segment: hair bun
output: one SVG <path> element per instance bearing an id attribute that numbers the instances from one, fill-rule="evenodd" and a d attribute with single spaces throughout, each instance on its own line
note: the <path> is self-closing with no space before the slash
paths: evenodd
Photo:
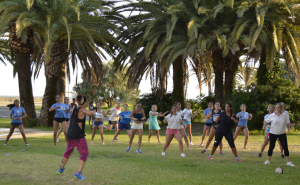
<path id="1" fill-rule="evenodd" d="M 76 100 L 79 105 L 82 105 L 84 102 L 84 96 L 82 94 L 78 94 L 76 97 Z"/>

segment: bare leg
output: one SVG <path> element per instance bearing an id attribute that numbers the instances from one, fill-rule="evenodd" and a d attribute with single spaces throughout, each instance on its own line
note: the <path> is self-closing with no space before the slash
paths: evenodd
<path id="1" fill-rule="evenodd" d="M 208 132 L 210 128 L 210 127 L 205 125 L 203 130 L 203 134 L 201 143 L 203 143 Z"/>
<path id="2" fill-rule="evenodd" d="M 104 140 L 103 127 L 103 125 L 100 125 L 99 128 L 100 133 L 103 146 L 104 144 L 105 146 Z"/>
<path id="3" fill-rule="evenodd" d="M 209 146 L 215 135 L 215 131 L 217 130 L 213 127 L 210 129 L 209 138 L 207 141 L 205 149 L 207 149 Z M 220 144 L 221 146 L 221 143 Z"/>
<path id="4" fill-rule="evenodd" d="M 191 151 L 189 144 L 189 142 L 184 129 L 181 129 L 179 130 L 181 135 L 184 139 L 189 151 Z"/>
<path id="5" fill-rule="evenodd" d="M 91 144 L 93 144 L 93 140 L 97 130 L 97 126 L 94 125 L 93 127 L 93 131 L 92 136 Z"/>
<path id="6" fill-rule="evenodd" d="M 176 138 L 179 144 L 180 150 L 182 154 L 183 152 L 183 145 L 182 138 L 180 134 L 176 134 L 174 137 Z"/>
<path id="7" fill-rule="evenodd" d="M 247 127 L 243 129 L 243 132 L 245 136 L 244 147 L 244 149 L 248 149 L 246 147 L 248 142 L 249 136 L 249 134 L 248 127 Z"/>
<path id="8" fill-rule="evenodd" d="M 241 127 L 239 126 L 237 126 L 235 131 L 234 140 L 234 142 L 239 135 L 241 131 Z"/>
<path id="9" fill-rule="evenodd" d="M 53 121 L 53 125 L 54 133 L 53 137 L 54 143 L 54 148 L 56 148 L 56 144 L 57 132 L 59 123 L 57 121 Z"/>
<path id="10" fill-rule="evenodd" d="M 150 143 L 151 138 L 153 130 L 149 130 L 148 143 Z"/>
<path id="11" fill-rule="evenodd" d="M 219 147 L 221 153 L 222 152 L 223 144 L 221 140 Z"/>
<path id="12" fill-rule="evenodd" d="M 138 145 L 138 149 L 140 149 L 142 141 L 143 129 L 138 129 L 138 138 L 139 136 Z"/>
<path id="13" fill-rule="evenodd" d="M 214 155 L 215 151 L 216 151 L 217 147 L 213 146 L 211 153 L 211 155 Z"/>
<path id="14" fill-rule="evenodd" d="M 68 160 L 68 158 L 63 157 L 62 161 L 61 168 L 65 168 L 64 167 L 66 164 Z"/>
<path id="15" fill-rule="evenodd" d="M 91 116 L 89 116 L 89 128 L 90 126 Z"/>
<path id="16" fill-rule="evenodd" d="M 61 125 L 60 129 L 57 134 L 57 138 L 59 138 L 60 134 L 63 132 L 62 127 Z"/>
<path id="17" fill-rule="evenodd" d="M 161 143 L 160 139 L 159 130 L 155 130 L 157 136 L 158 142 L 159 143 Z"/>
<path id="18" fill-rule="evenodd" d="M 183 125 L 185 130 L 186 130 L 187 126 L 188 125 Z"/>
<path id="19" fill-rule="evenodd" d="M 67 122 L 65 121 L 61 123 L 61 127 L 65 136 L 65 140 L 67 141 Z"/>
<path id="20" fill-rule="evenodd" d="M 268 145 L 269 141 L 268 137 L 266 137 L 266 140 L 265 138 L 264 142 L 261 147 L 261 151 L 260 154 L 262 154 L 266 146 Z"/>
<path id="21" fill-rule="evenodd" d="M 119 129 L 118 128 L 118 124 L 116 124 L 114 125 L 115 129 L 115 135 L 117 133 Z"/>
<path id="22" fill-rule="evenodd" d="M 25 134 L 23 125 L 22 125 L 18 126 L 18 127 L 20 131 L 22 136 L 25 143 L 26 144 L 27 144 L 27 140 Z"/>
<path id="23" fill-rule="evenodd" d="M 114 124 L 109 124 L 107 128 L 107 130 L 111 130 L 113 125 Z"/>
<path id="24" fill-rule="evenodd" d="M 121 130 L 119 129 L 117 133 L 115 135 L 111 143 L 112 146 L 115 139 L 116 139 L 119 134 L 120 134 Z M 127 132 L 129 136 L 130 139 L 130 129 L 129 131 L 128 129 L 129 133 Z"/>
<path id="25" fill-rule="evenodd" d="M 8 135 L 7 136 L 5 143 L 7 143 L 9 139 L 13 133 L 16 126 L 10 125 L 10 130 Z"/>
<path id="26" fill-rule="evenodd" d="M 126 130 L 126 131 L 128 135 L 130 140 L 131 130 Z M 119 134 L 120 132 L 122 130 L 119 130 Z"/>
<path id="27" fill-rule="evenodd" d="M 188 125 L 186 126 L 188 127 L 186 127 L 188 131 L 189 137 L 190 142 L 192 142 L 192 130 L 191 132 L 192 125 L 190 124 Z"/>
<path id="28" fill-rule="evenodd" d="M 132 140 L 133 141 L 135 135 L 136 129 L 131 129 L 131 134 L 129 142 L 129 148 L 132 144 Z"/>
<path id="29" fill-rule="evenodd" d="M 85 164 L 85 161 L 81 160 L 79 160 L 79 164 L 78 167 L 77 172 L 81 172 Z"/>
<path id="30" fill-rule="evenodd" d="M 236 147 L 232 148 L 231 149 L 235 157 L 238 157 Z"/>
<path id="31" fill-rule="evenodd" d="M 167 146 L 168 148 L 170 144 L 174 136 L 175 135 L 166 135 L 166 142 L 163 148 L 163 151 L 164 153 L 167 148 Z"/>

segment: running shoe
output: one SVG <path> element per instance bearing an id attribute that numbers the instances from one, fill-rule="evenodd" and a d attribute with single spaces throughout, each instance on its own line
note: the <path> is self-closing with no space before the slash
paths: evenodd
<path id="1" fill-rule="evenodd" d="M 7 146 L 7 143 L 4 143 L 3 146 Z"/>
<path id="2" fill-rule="evenodd" d="M 200 146 L 204 146 L 203 142 L 202 144 L 201 142 Z"/>
<path id="3" fill-rule="evenodd" d="M 184 153 L 181 153 L 180 157 L 181 156 L 182 157 L 186 157 Z"/>
<path id="4" fill-rule="evenodd" d="M 130 147 L 129 147 L 126 149 L 127 153 L 130 149 Z"/>
<path id="5" fill-rule="evenodd" d="M 270 164 L 270 161 L 268 160 L 263 163 L 263 164 L 267 165 Z"/>
<path id="6" fill-rule="evenodd" d="M 162 152 L 162 156 L 165 156 L 165 152 Z"/>
<path id="7" fill-rule="evenodd" d="M 62 169 L 61 166 L 60 166 L 57 172 L 58 174 L 62 174 L 64 172 L 65 168 Z"/>
<path id="8" fill-rule="evenodd" d="M 193 144 L 194 143 L 190 142 L 190 145 L 193 146 Z"/>
<path id="9" fill-rule="evenodd" d="M 213 159 L 213 155 L 209 155 L 209 158 L 207 159 Z"/>
<path id="10" fill-rule="evenodd" d="M 218 153 L 221 155 L 223 155 L 223 152 L 221 151 Z"/>
<path id="11" fill-rule="evenodd" d="M 239 162 L 243 161 L 238 157 L 236 157 L 236 161 Z"/>
<path id="12" fill-rule="evenodd" d="M 280 157 L 284 159 L 286 157 L 284 155 L 280 155 L 282 156 Z"/>
<path id="13" fill-rule="evenodd" d="M 25 145 L 25 146 L 29 147 L 30 146 L 27 142 Z"/>
<path id="14" fill-rule="evenodd" d="M 260 157 L 261 159 L 262 156 L 263 155 L 259 153 L 258 157 Z"/>
<path id="15" fill-rule="evenodd" d="M 59 142 L 59 138 L 57 138 L 56 140 L 57 144 Z"/>
<path id="16" fill-rule="evenodd" d="M 142 153 L 140 149 L 137 149 L 136 152 L 141 153 Z"/>
<path id="17" fill-rule="evenodd" d="M 116 138 L 115 141 L 118 141 L 118 138 Z"/>
<path id="18" fill-rule="evenodd" d="M 208 150 L 204 149 L 200 152 L 203 153 L 204 153 Z"/>
<path id="19" fill-rule="evenodd" d="M 74 177 L 78 179 L 85 180 L 87 179 L 81 175 L 83 174 L 79 172 L 75 172 L 73 176 Z"/>
<path id="20" fill-rule="evenodd" d="M 290 162 L 287 162 L 287 166 L 289 166 L 294 167 L 295 165 Z"/>

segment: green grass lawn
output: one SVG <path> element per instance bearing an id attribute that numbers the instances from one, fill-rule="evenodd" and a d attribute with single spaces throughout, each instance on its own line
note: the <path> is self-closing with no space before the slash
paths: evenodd
<path id="1" fill-rule="evenodd" d="M 267 158 L 267 149 L 264 153 L 262 158 L 257 157 L 261 145 L 263 141 L 263 135 L 250 135 L 248 149 L 242 149 L 244 137 L 242 135 L 237 139 L 236 144 L 239 156 L 243 161 L 239 163 L 235 162 L 235 158 L 228 147 L 228 143 L 224 141 L 224 155 L 222 156 L 216 153 L 213 160 L 207 160 L 211 147 L 206 154 L 201 154 L 202 147 L 199 146 L 201 137 L 201 129 L 204 125 L 195 126 L 193 141 L 195 145 L 191 147 L 192 151 L 189 152 L 186 147 L 183 148 L 187 158 L 181 158 L 178 143 L 174 140 L 166 152 L 166 156 L 161 156 L 163 145 L 158 143 L 155 135 L 152 136 L 151 144 L 147 142 L 148 130 L 144 130 L 143 141 L 141 149 L 143 153 L 139 154 L 135 152 L 137 145 L 137 135 L 134 140 L 134 146 L 128 153 L 124 150 L 128 147 L 128 136 L 123 132 L 112 147 L 110 143 L 113 137 L 114 131 L 104 131 L 105 143 L 105 147 L 101 143 L 100 135 L 98 131 L 94 141 L 94 145 L 90 145 L 92 130 L 86 130 L 88 144 L 89 146 L 89 156 L 83 171 L 84 175 L 88 180 L 83 182 L 72 177 L 77 168 L 79 155 L 75 149 L 66 166 L 66 170 L 62 175 L 58 175 L 56 172 L 61 162 L 62 156 L 66 148 L 66 144 L 62 135 L 56 149 L 53 148 L 53 142 L 51 137 L 28 138 L 28 142 L 31 147 L 26 148 L 22 139 L 13 139 L 9 141 L 7 147 L 0 146 L 0 156 L 1 161 L 0 170 L 1 184 L 102 184 L 215 184 L 300 184 L 299 168 L 300 164 L 300 134 L 289 134 L 288 138 L 291 160 L 297 167 L 286 167 L 286 160 L 280 158 L 279 146 L 276 146 L 272 160 L 270 165 L 265 166 L 263 163 Z M 283 167 L 284 174 L 277 174 L 274 172 L 276 167 Z M 160 131 L 162 143 L 165 143 L 165 128 Z M 5 125 L 2 120 L 0 126 Z M 12 155 L 2 155 L 8 153 Z"/>

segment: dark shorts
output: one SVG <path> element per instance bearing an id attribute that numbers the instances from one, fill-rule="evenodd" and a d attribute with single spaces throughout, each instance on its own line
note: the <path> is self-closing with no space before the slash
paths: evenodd
<path id="1" fill-rule="evenodd" d="M 211 127 L 212 125 L 212 123 L 205 123 L 205 126 Z"/>
<path id="2" fill-rule="evenodd" d="M 109 124 L 115 125 L 113 124 L 119 124 L 119 122 L 117 121 L 110 121 L 109 119 Z"/>
<path id="3" fill-rule="evenodd" d="M 98 127 L 99 126 L 104 124 L 103 121 L 94 121 L 93 125 Z"/>
<path id="4" fill-rule="evenodd" d="M 67 123 L 70 119 L 71 118 L 66 118 L 65 120 Z"/>
<path id="5" fill-rule="evenodd" d="M 54 118 L 54 122 L 55 121 L 59 123 L 61 123 L 67 120 L 64 118 Z"/>
<path id="6" fill-rule="evenodd" d="M 238 124 L 238 127 L 241 127 L 242 130 L 248 127 L 246 126 L 239 126 Z"/>
<path id="7" fill-rule="evenodd" d="M 123 129 L 127 130 L 131 130 L 130 124 L 125 124 L 120 122 L 118 128 L 121 130 L 125 130 Z"/>
<path id="8" fill-rule="evenodd" d="M 14 126 L 19 126 L 23 124 L 24 123 L 21 123 L 11 122 L 11 125 Z"/>

